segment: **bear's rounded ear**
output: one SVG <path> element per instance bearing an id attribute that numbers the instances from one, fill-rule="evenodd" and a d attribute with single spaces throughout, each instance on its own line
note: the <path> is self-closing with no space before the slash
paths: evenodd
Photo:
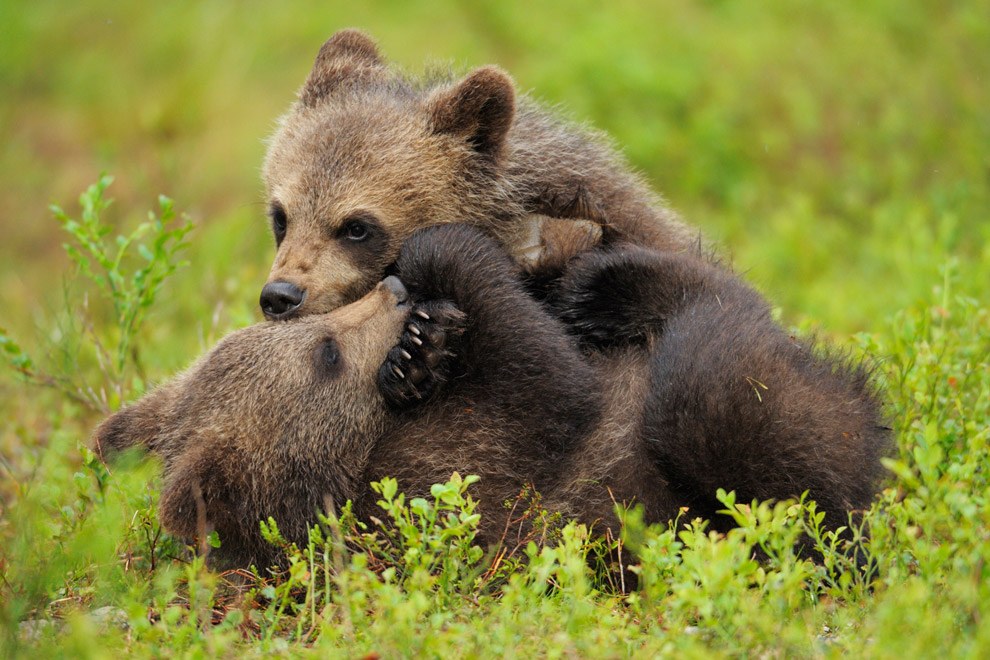
<path id="1" fill-rule="evenodd" d="M 513 81 L 505 72 L 495 66 L 487 66 L 475 70 L 451 88 L 438 92 L 428 101 L 433 130 L 438 133 L 463 137 L 475 151 L 494 157 L 499 157 L 514 116 L 515 106 L 515 93 Z"/>
<path id="2" fill-rule="evenodd" d="M 316 58 L 313 68 L 300 93 L 300 99 L 304 105 L 312 107 L 320 100 L 328 96 L 345 80 L 360 77 L 384 67 L 384 62 L 374 41 L 364 33 L 355 29 L 344 29 L 336 33 L 323 44 Z"/>
<path id="3" fill-rule="evenodd" d="M 105 420 L 95 430 L 91 443 L 93 449 L 102 460 L 108 460 L 118 453 L 136 446 L 143 446 L 148 449 L 154 448 L 165 424 L 172 393 L 169 388 L 163 387 L 150 393 L 137 402 L 122 409 Z"/>

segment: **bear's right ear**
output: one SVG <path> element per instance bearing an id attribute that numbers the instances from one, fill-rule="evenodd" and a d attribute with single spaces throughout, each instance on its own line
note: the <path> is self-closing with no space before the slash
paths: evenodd
<path id="1" fill-rule="evenodd" d="M 300 93 L 300 99 L 305 106 L 313 107 L 322 99 L 330 95 L 344 80 L 356 78 L 384 69 L 384 62 L 374 41 L 364 33 L 355 29 L 344 29 L 336 33 L 323 44 L 316 58 L 313 68 Z"/>
<path id="2" fill-rule="evenodd" d="M 118 453 L 135 446 L 143 446 L 148 449 L 154 448 L 167 420 L 168 410 L 174 394 L 170 387 L 160 387 L 137 402 L 122 409 L 105 420 L 99 425 L 93 435 L 92 444 L 93 449 L 102 460 L 106 461 Z"/>
<path id="3" fill-rule="evenodd" d="M 436 93 L 429 102 L 433 130 L 438 133 L 454 135 L 463 138 L 476 152 L 497 158 L 500 154 L 513 119 L 515 110 L 515 91 L 512 79 L 502 70 L 493 66 L 486 66 L 476 70 L 451 88 Z"/>

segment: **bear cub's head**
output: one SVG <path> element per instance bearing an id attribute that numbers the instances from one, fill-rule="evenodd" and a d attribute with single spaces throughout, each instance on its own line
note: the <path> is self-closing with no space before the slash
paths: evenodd
<path id="1" fill-rule="evenodd" d="M 328 312 L 362 297 L 385 274 L 406 239 L 418 226 L 457 222 L 488 226 L 521 213 L 507 186 L 498 183 L 507 150 L 506 141 L 515 113 L 515 86 L 507 74 L 494 67 L 479 68 L 462 79 L 410 80 L 387 68 L 373 40 L 357 30 L 344 30 L 334 35 L 322 47 L 295 104 L 282 119 L 270 143 L 263 171 L 277 252 L 268 282 L 261 293 L 261 306 L 268 320 Z"/>
<path id="2" fill-rule="evenodd" d="M 271 552 L 258 535 L 258 521 L 271 516 L 278 520 L 287 538 L 300 538 L 313 511 L 324 510 L 328 500 L 338 505 L 354 497 L 371 447 L 367 440 L 380 435 L 389 415 L 388 407 L 376 385 L 379 368 L 401 335 L 410 311 L 407 292 L 397 277 L 389 277 L 358 301 L 325 315 L 314 315 L 289 323 L 264 323 L 233 332 L 183 374 L 103 422 L 95 432 L 94 447 L 103 458 L 132 446 L 145 446 L 164 460 L 164 478 L 159 509 L 163 527 L 184 538 L 203 538 L 207 531 L 218 530 L 222 543 L 222 559 L 242 565 L 268 558 Z"/>

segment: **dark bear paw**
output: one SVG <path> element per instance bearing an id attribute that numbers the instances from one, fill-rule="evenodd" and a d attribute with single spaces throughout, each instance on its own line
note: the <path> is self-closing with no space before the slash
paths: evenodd
<path id="1" fill-rule="evenodd" d="M 388 405 L 396 408 L 405 409 L 430 399 L 449 377 L 458 338 L 463 331 L 465 314 L 448 301 L 428 301 L 415 305 L 410 312 L 403 333 L 397 345 L 391 349 L 379 371 L 379 388 Z"/>
<path id="2" fill-rule="evenodd" d="M 551 307 L 559 320 L 584 344 L 597 347 L 643 343 L 663 319 L 666 305 L 668 278 L 662 267 L 661 254 L 649 250 L 622 245 L 613 249 L 591 252 L 580 256 L 573 262 L 549 297 Z"/>

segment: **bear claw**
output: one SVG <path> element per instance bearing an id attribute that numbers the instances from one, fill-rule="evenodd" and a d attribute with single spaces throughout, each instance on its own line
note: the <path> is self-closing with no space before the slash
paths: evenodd
<path id="1" fill-rule="evenodd" d="M 389 352 L 379 372 L 379 388 L 387 403 L 395 408 L 404 409 L 431 398 L 447 379 L 451 358 L 454 354 L 451 348 L 452 339 L 463 332 L 463 313 L 452 304 L 444 301 L 431 301 L 417 304 L 410 312 L 403 333 L 398 342 Z"/>

